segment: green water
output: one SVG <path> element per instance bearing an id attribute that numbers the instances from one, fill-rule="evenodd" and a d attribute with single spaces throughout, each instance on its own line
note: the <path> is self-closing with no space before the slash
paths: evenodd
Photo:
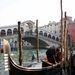
<path id="1" fill-rule="evenodd" d="M 31 49 L 33 50 L 22 50 L 22 55 L 23 63 L 28 62 L 32 62 L 32 57 L 34 53 L 35 59 L 37 59 L 37 50 L 35 49 Z M 11 53 L 13 54 L 11 55 L 13 59 L 13 61 L 14 59 L 17 64 L 20 62 L 18 62 L 19 56 L 19 52 L 17 51 L 12 51 Z M 39 49 L 39 53 L 38 51 L 39 55 L 39 58 L 41 58 L 45 57 L 46 49 Z"/>

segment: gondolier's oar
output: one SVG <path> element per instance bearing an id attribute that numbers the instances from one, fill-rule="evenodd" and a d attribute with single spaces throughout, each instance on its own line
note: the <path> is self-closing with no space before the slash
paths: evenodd
<path id="1" fill-rule="evenodd" d="M 21 30 L 20 26 L 21 22 L 19 20 L 18 25 L 18 36 L 19 48 L 19 65 L 22 65 L 22 44 L 21 33 L 20 28 Z"/>

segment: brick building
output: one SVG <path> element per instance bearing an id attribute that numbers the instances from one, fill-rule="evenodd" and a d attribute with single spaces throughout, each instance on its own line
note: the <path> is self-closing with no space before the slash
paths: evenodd
<path id="1" fill-rule="evenodd" d="M 75 23 L 69 23 L 68 26 L 68 33 L 69 37 L 68 38 L 70 37 L 69 44 L 73 45 L 71 46 L 75 48 Z"/>

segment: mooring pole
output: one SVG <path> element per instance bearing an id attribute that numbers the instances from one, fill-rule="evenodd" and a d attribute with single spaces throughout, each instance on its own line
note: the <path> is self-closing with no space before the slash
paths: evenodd
<path id="1" fill-rule="evenodd" d="M 60 0 L 60 4 L 61 16 L 61 21 L 60 19 L 61 25 L 61 35 L 60 42 L 61 44 L 60 45 L 62 54 L 62 58 L 63 60 L 63 55 L 64 45 L 63 41 L 64 43 L 64 36 L 63 38 L 64 34 L 64 30 L 63 21 L 63 11 L 62 0 Z M 63 63 L 61 63 L 62 71 L 62 75 L 63 75 L 63 71 L 64 71 L 63 67 Z M 64 61 L 62 60 L 61 60 L 62 62 Z"/>
<path id="2" fill-rule="evenodd" d="M 38 20 L 36 20 L 36 37 L 37 41 L 36 42 L 37 54 L 37 62 L 39 62 L 39 40 L 38 29 Z"/>
<path id="3" fill-rule="evenodd" d="M 61 14 L 61 40 L 60 38 L 61 45 L 61 49 L 62 55 L 63 57 L 63 34 L 64 36 L 63 32 L 63 28 L 64 30 L 63 25 L 63 13 L 62 4 L 62 0 L 60 0 L 60 4 Z"/>
<path id="4" fill-rule="evenodd" d="M 22 41 L 21 37 L 20 26 L 21 22 L 19 20 L 18 25 L 18 37 L 19 49 L 19 65 L 22 65 Z"/>
<path id="5" fill-rule="evenodd" d="M 67 20 L 66 11 L 64 17 L 65 17 L 64 20 L 64 53 L 65 65 L 65 75 L 69 74 L 67 73 L 68 61 L 68 42 L 67 41 L 68 31 L 67 27 L 68 28 L 67 24 Z"/>

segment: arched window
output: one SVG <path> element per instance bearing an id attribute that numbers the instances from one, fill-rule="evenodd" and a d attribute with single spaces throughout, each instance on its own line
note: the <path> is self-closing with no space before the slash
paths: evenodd
<path id="1" fill-rule="evenodd" d="M 51 35 L 49 33 L 48 38 L 51 38 Z"/>
<path id="2" fill-rule="evenodd" d="M 44 36 L 47 37 L 47 33 L 44 33 Z"/>
<path id="3" fill-rule="evenodd" d="M 23 27 L 21 27 L 21 33 L 25 32 L 24 31 Z"/>
<path id="4" fill-rule="evenodd" d="M 59 38 L 57 36 L 56 41 L 59 41 Z"/>
<path id="5" fill-rule="evenodd" d="M 7 35 L 12 35 L 12 30 L 10 29 L 7 30 Z"/>
<path id="6" fill-rule="evenodd" d="M 6 36 L 6 34 L 5 30 L 1 30 L 1 36 Z"/>
<path id="7" fill-rule="evenodd" d="M 43 31 L 41 31 L 40 30 L 39 35 L 43 35 Z"/>
<path id="8" fill-rule="evenodd" d="M 17 34 L 18 32 L 17 28 L 14 28 L 13 30 L 13 34 Z"/>
<path id="9" fill-rule="evenodd" d="M 55 40 L 55 36 L 52 36 L 52 39 Z"/>

